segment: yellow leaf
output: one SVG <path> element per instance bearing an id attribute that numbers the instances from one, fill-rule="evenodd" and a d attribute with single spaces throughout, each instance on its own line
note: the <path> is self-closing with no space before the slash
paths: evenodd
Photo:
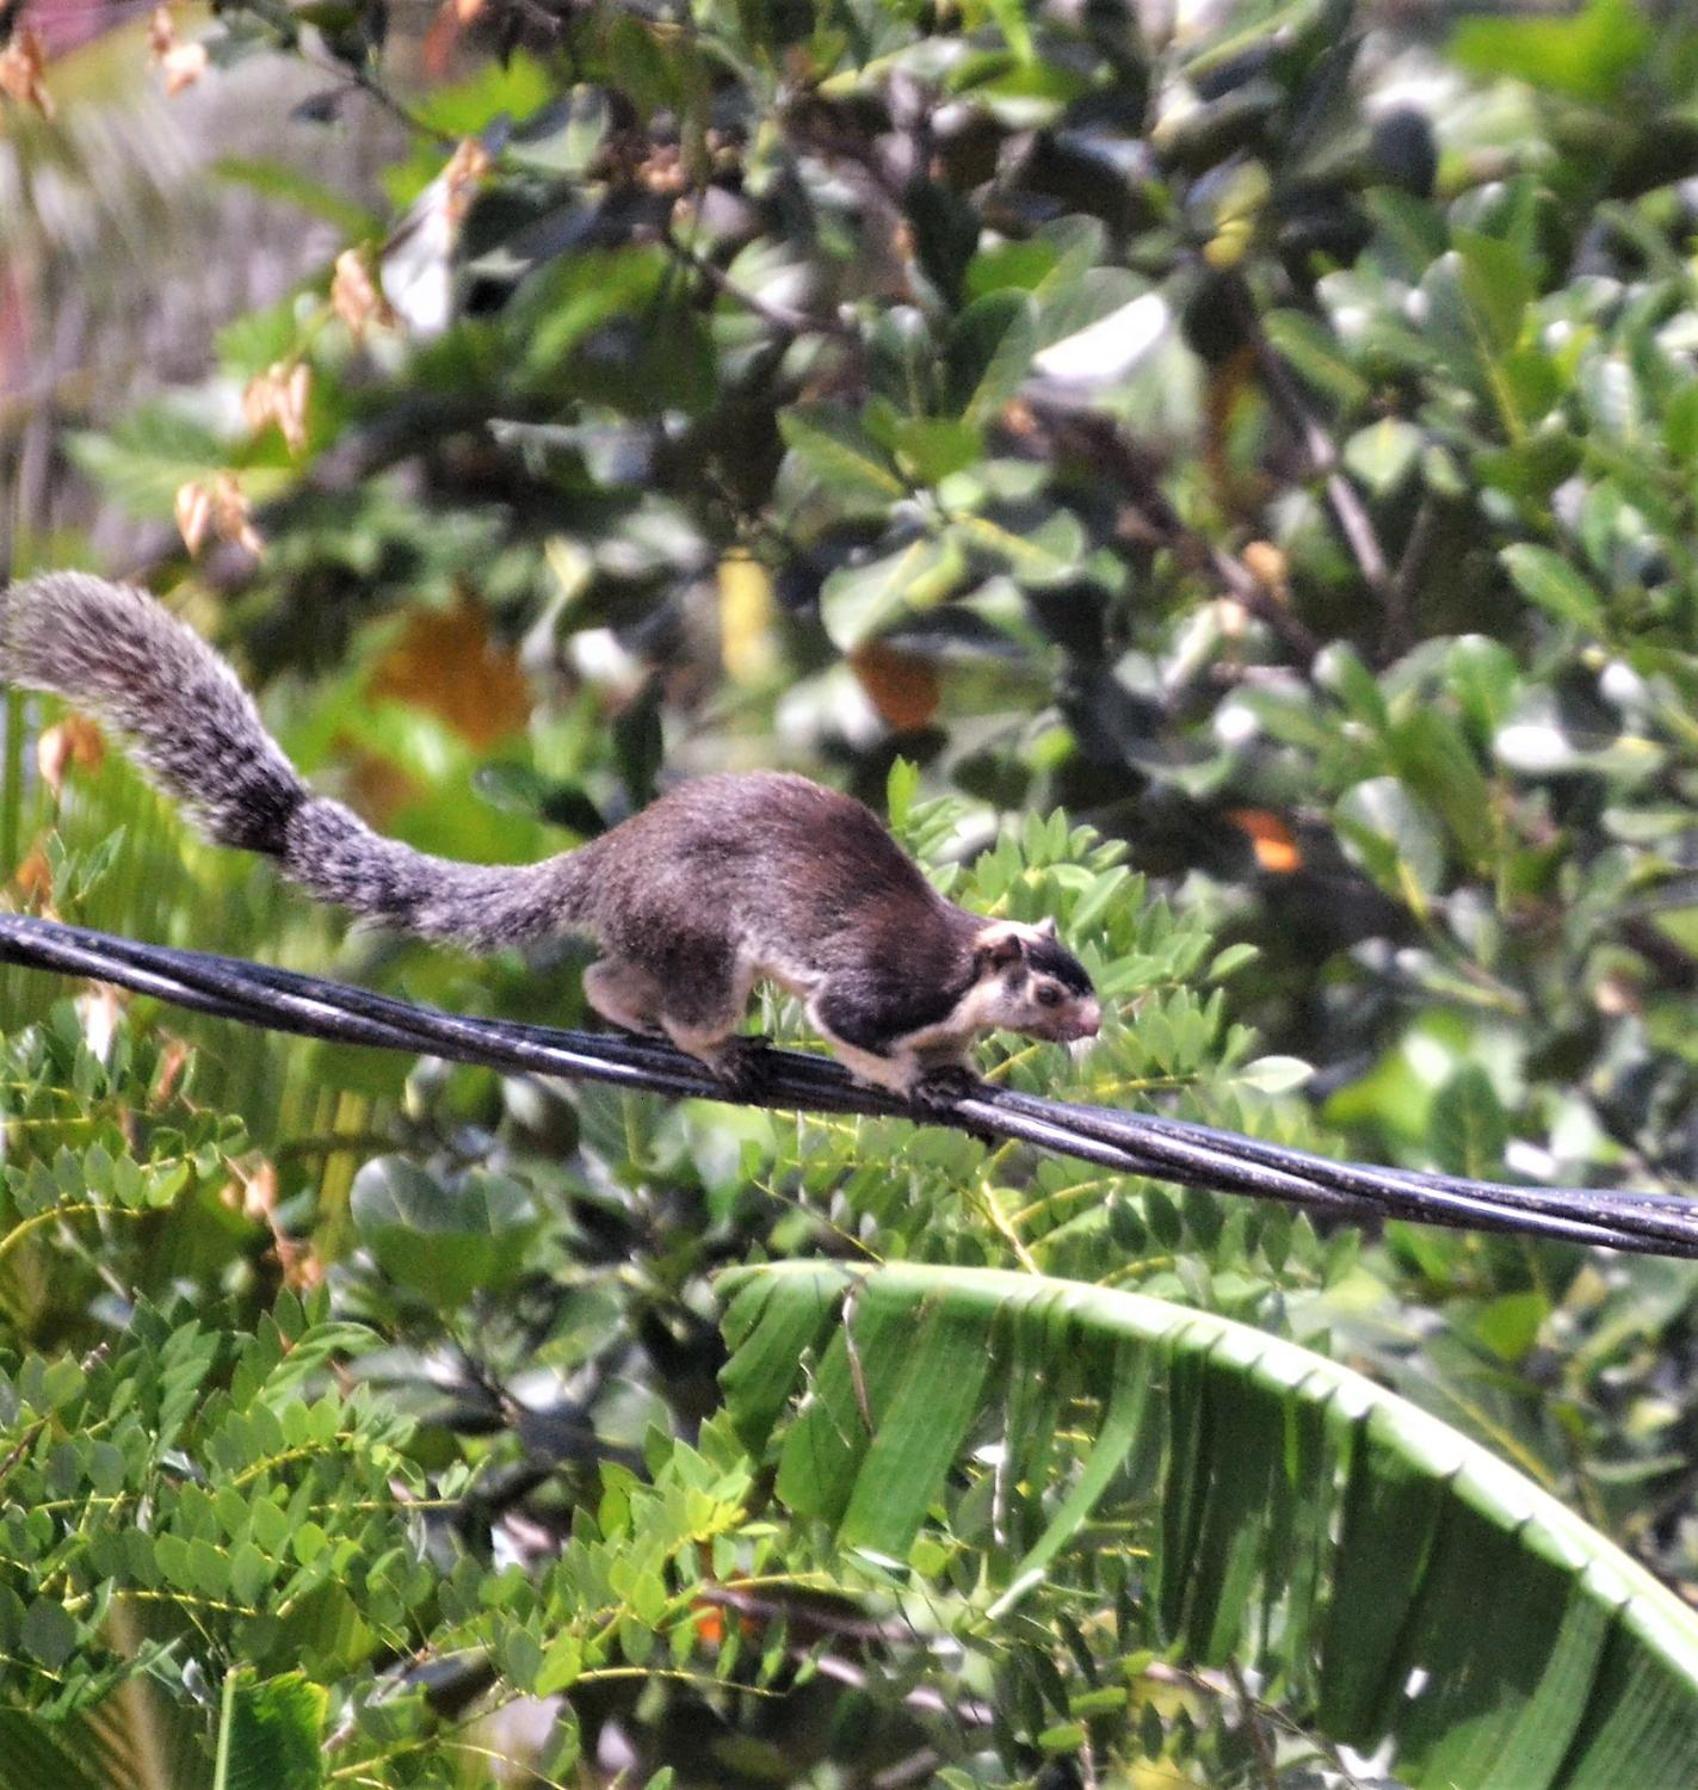
<path id="1" fill-rule="evenodd" d="M 774 609 L 771 579 L 765 567 L 744 552 L 732 552 L 719 562 L 718 583 L 722 654 L 725 671 L 736 684 L 747 685 L 760 682 L 771 674 L 777 657 L 771 629 Z"/>

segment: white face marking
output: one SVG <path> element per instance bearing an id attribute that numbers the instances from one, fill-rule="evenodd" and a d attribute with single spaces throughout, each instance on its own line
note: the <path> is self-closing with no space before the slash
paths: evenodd
<path id="1" fill-rule="evenodd" d="M 758 960 L 758 974 L 806 999 L 809 1022 L 858 1080 L 907 1095 L 920 1075 L 943 1064 L 968 1065 L 968 1048 L 977 1037 L 995 1030 L 1011 1031 L 1042 1040 L 1068 1044 L 1094 1035 L 1101 1017 L 1098 1003 L 1030 965 L 1025 950 L 1007 954 L 1001 963 L 985 961 L 978 976 L 943 1020 L 890 1041 L 887 1054 L 868 1052 L 837 1038 L 821 1020 L 812 999 L 819 985 L 815 973 L 762 952 Z M 988 923 L 976 937 L 977 949 L 995 954 L 997 946 L 1015 938 L 1024 947 L 1053 946 L 1057 934 L 1052 920 L 1035 925 L 1009 921 Z M 1061 998 L 1048 1006 L 1038 1000 L 1038 988 L 1053 987 Z"/>
<path id="2" fill-rule="evenodd" d="M 992 955 L 978 982 L 959 1005 L 951 1023 L 964 1032 L 1001 1029 L 1044 1040 L 1067 1043 L 1094 1035 L 1100 1026 L 1101 1010 L 1095 996 L 1081 993 L 1043 968 L 1044 954 L 1053 955 L 1057 934 L 1053 918 L 1034 925 L 1003 921 L 987 926 L 978 938 L 979 947 Z M 1010 941 L 1017 941 L 1022 955 L 1000 962 L 993 961 Z"/>

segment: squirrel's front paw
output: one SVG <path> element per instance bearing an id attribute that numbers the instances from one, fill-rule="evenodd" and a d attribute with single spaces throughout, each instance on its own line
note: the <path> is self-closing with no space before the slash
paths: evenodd
<path id="1" fill-rule="evenodd" d="M 758 1100 L 766 1093 L 771 1083 L 773 1046 L 770 1038 L 762 1034 L 740 1034 L 726 1040 L 716 1051 L 711 1066 L 716 1077 L 732 1097 L 743 1100 Z"/>
<path id="2" fill-rule="evenodd" d="M 963 1128 L 982 1142 L 996 1142 L 992 1135 L 971 1126 L 963 1126 L 956 1109 L 962 1101 L 979 1097 L 991 1091 L 991 1085 L 965 1065 L 945 1064 L 926 1070 L 909 1087 L 907 1097 L 911 1106 L 920 1118 L 949 1122 Z"/>

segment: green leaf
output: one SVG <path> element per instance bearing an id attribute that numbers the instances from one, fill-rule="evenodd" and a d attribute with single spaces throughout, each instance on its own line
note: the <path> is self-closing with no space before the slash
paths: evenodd
<path id="1" fill-rule="evenodd" d="M 273 1565 L 250 1540 L 239 1543 L 231 1557 L 229 1570 L 231 1594 L 239 1603 L 254 1605 L 273 1576 Z"/>
<path id="2" fill-rule="evenodd" d="M 657 248 L 582 251 L 550 261 L 525 282 L 505 318 L 507 330 L 522 355 L 522 365 L 533 379 L 557 377 L 564 362 L 591 332 L 615 317 L 634 314 L 644 316 L 651 331 L 655 322 L 652 308 L 661 300 L 667 273 L 667 259 Z"/>
<path id="3" fill-rule="evenodd" d="M 376 234 L 382 227 L 382 220 L 370 211 L 296 167 L 275 159 L 223 156 L 212 163 L 210 171 L 220 182 L 245 188 L 271 201 L 280 201 L 333 224 L 346 237 L 356 240 Z"/>
<path id="4" fill-rule="evenodd" d="M 1145 1419 L 1145 1406 L 1149 1391 L 1147 1358 L 1129 1349 L 1113 1375 L 1113 1389 L 1090 1453 L 1073 1485 L 1044 1532 L 1022 1560 L 1013 1580 L 1017 1586 L 1029 1574 L 1044 1571 L 1064 1548 L 1071 1545 L 1133 1447 Z"/>
<path id="5" fill-rule="evenodd" d="M 832 572 L 820 590 L 820 611 L 827 634 L 840 651 L 848 652 L 883 633 L 905 616 L 937 605 L 956 592 L 968 576 L 968 560 L 958 544 L 948 536 L 922 536 L 887 556 Z"/>
<path id="6" fill-rule="evenodd" d="M 892 445 L 899 462 L 917 484 L 936 485 L 944 479 L 975 464 L 984 452 L 984 436 L 978 427 L 959 419 L 901 418 L 893 432 Z"/>
<path id="7" fill-rule="evenodd" d="M 211 480 L 238 458 L 229 441 L 212 430 L 202 418 L 178 404 L 159 402 L 134 411 L 108 433 L 90 432 L 73 435 L 69 441 L 70 456 L 84 472 L 102 486 L 117 504 L 136 517 L 169 517 L 178 489 L 188 482 Z M 266 472 L 258 482 L 251 476 L 243 482 L 249 497 L 263 497 L 289 476 Z"/>
<path id="8" fill-rule="evenodd" d="M 1519 439 L 1532 421 L 1508 366 L 1508 356 L 1520 338 L 1523 321 L 1534 291 L 1532 279 L 1519 253 L 1505 241 L 1458 232 L 1455 248 L 1434 264 L 1421 283 L 1426 309 L 1424 337 L 1440 354 L 1456 377 L 1490 402 L 1506 436 Z"/>
<path id="9" fill-rule="evenodd" d="M 1445 854 L 1441 836 L 1431 814 L 1396 777 L 1380 776 L 1355 785 L 1335 804 L 1335 820 L 1350 853 L 1387 892 L 1418 906 L 1438 890 L 1444 874 Z"/>
<path id="10" fill-rule="evenodd" d="M 908 489 L 887 454 L 850 413 L 838 407 L 821 406 L 806 411 L 786 410 L 779 418 L 779 430 L 786 444 L 827 490 L 849 503 L 871 503 L 881 509 L 906 496 Z"/>
<path id="11" fill-rule="evenodd" d="M 1534 1482 L 1430 1414 L 1322 1355 L 1207 1311 L 1033 1274 L 912 1263 L 869 1269 L 801 1261 L 734 1270 L 722 1279 L 735 1309 L 760 1315 L 738 1326 L 736 1346 L 773 1354 L 763 1330 L 838 1309 L 838 1335 L 789 1422 L 778 1422 L 779 1496 L 809 1516 L 897 1501 L 908 1514 L 967 1500 L 993 1480 L 1013 1530 L 1049 1509 L 1031 1549 L 1005 1560 L 988 1553 L 959 1563 L 960 1583 L 983 1582 L 994 1617 L 1082 1549 L 1085 1571 L 1100 1544 L 1084 1527 L 1092 1514 L 1139 1543 L 1177 1661 L 1214 1666 L 1236 1657 L 1291 1683 L 1318 1686 L 1320 1731 L 1366 1752 L 1385 1747 L 1399 1779 L 1419 1790 L 1600 1790 L 1613 1783 L 1678 1790 L 1698 1777 L 1698 1615 Z M 1020 1393 L 1013 1375 L 1055 1378 L 1080 1413 L 1068 1442 L 1000 1421 Z M 933 1397 L 952 1449 L 919 1434 L 921 1401 Z M 1008 1457 L 992 1467 L 965 1451 L 989 1427 Z M 842 1344 L 854 1335 L 854 1375 Z"/>
<path id="12" fill-rule="evenodd" d="M 1603 604 L 1586 580 L 1558 554 L 1549 549 L 1528 543 L 1519 543 L 1502 549 L 1500 556 L 1516 587 L 1533 602 L 1556 618 L 1574 624 L 1594 635 L 1604 634 L 1607 625 Z"/>
<path id="13" fill-rule="evenodd" d="M 1033 47 L 1030 27 L 1026 14 L 1026 0 L 986 0 L 986 4 L 1009 47 L 1022 63 L 1031 62 L 1033 55 Z"/>
<path id="14" fill-rule="evenodd" d="M 1064 582 L 1078 574 L 1088 546 L 1083 524 L 1071 509 L 1057 507 L 1019 530 L 989 516 L 961 516 L 954 525 L 953 533 L 978 550 L 996 555 L 1022 585 L 1037 588 Z"/>
<path id="15" fill-rule="evenodd" d="M 41 1596 L 32 1601 L 23 1619 L 20 1638 L 23 1648 L 50 1671 L 58 1671 L 71 1656 L 77 1641 L 76 1624 L 61 1602 L 49 1596 Z"/>
<path id="16" fill-rule="evenodd" d="M 522 1186 L 501 1176 L 478 1173 L 449 1186 L 402 1157 L 378 1157 L 364 1166 L 355 1179 L 350 1203 L 356 1227 L 387 1273 L 422 1294 L 441 1310 L 452 1310 L 477 1291 L 496 1292 L 521 1271 L 540 1222 L 534 1202 Z"/>
<path id="17" fill-rule="evenodd" d="M 874 1435 L 859 1479 L 839 1527 L 838 1543 L 901 1557 L 912 1543 L 928 1506 L 977 1410 L 978 1396 L 989 1365 L 979 1326 L 953 1311 L 922 1315 L 911 1339 L 914 1345 L 887 1401 L 873 1407 Z"/>
<path id="18" fill-rule="evenodd" d="M 502 115 L 525 119 L 543 107 L 553 96 L 553 85 L 544 65 L 532 54 L 521 51 L 498 61 L 487 62 L 461 82 L 434 91 L 421 101 L 418 115 L 437 131 L 455 139 L 475 135 Z"/>
<path id="19" fill-rule="evenodd" d="M 214 1777 L 214 1790 L 319 1790 L 324 1781 L 322 1743 L 329 1693 L 297 1672 L 255 1683 L 238 1667 L 226 1677 Z"/>
<path id="20" fill-rule="evenodd" d="M 1501 1175 L 1503 1151 L 1509 1139 L 1509 1122 L 1489 1077 L 1479 1066 L 1470 1064 L 1456 1071 L 1434 1096 L 1429 1121 L 1429 1136 L 1435 1160 L 1443 1171 L 1478 1179 L 1491 1179 Z"/>
<path id="21" fill-rule="evenodd" d="M 974 424 L 991 420 L 1024 380 L 1038 344 L 1037 307 L 1029 294 L 1013 290 L 995 291 L 973 302 L 955 319 L 945 349 L 946 399 L 954 413 Z"/>
<path id="22" fill-rule="evenodd" d="M 48 1722 L 23 1710 L 0 1708 L 0 1790 L 107 1790 L 118 1790 L 118 1781 L 100 1771 L 100 1762 L 79 1742 L 85 1740 L 74 1723 Z"/>
<path id="23" fill-rule="evenodd" d="M 1372 388 L 1347 360 L 1330 332 L 1313 317 L 1294 311 L 1276 310 L 1268 313 L 1262 326 L 1271 344 L 1309 384 L 1332 399 L 1344 411 L 1356 409 L 1367 401 Z"/>
<path id="24" fill-rule="evenodd" d="M 1475 756 L 1451 716 L 1433 708 L 1421 708 L 1407 715 L 1390 731 L 1386 742 L 1395 770 L 1405 786 L 1444 821 L 1452 839 L 1476 866 L 1490 867 L 1496 847 L 1491 790 Z"/>
<path id="25" fill-rule="evenodd" d="M 1548 418 L 1540 427 L 1522 439 L 1498 449 L 1487 449 L 1476 455 L 1474 464 L 1480 477 L 1492 487 L 1532 504 L 1544 504 L 1552 492 L 1579 468 L 1584 454 L 1582 441 L 1556 418 Z M 1513 382 L 1508 388 L 1514 394 Z"/>
<path id="26" fill-rule="evenodd" d="M 1502 643 L 1480 635 L 1463 635 L 1452 643 L 1446 661 L 1447 684 L 1459 705 L 1477 746 L 1487 746 L 1513 710 L 1521 677 L 1514 656 Z"/>
<path id="27" fill-rule="evenodd" d="M 1655 40 L 1651 24 L 1633 0 L 1595 0 L 1570 17 L 1465 20 L 1452 34 L 1451 53 L 1460 68 L 1482 75 L 1511 76 L 1581 101 L 1602 105 L 1617 98 L 1630 76 L 1642 66 Z"/>
<path id="28" fill-rule="evenodd" d="M 1269 1055 L 1251 1061 L 1236 1072 L 1235 1080 L 1262 1093 L 1276 1095 L 1293 1091 L 1311 1079 L 1314 1073 L 1313 1065 L 1293 1056 Z"/>
<path id="29" fill-rule="evenodd" d="M 1345 444 L 1341 458 L 1346 469 L 1376 497 L 1384 496 L 1402 484 L 1415 470 L 1425 439 L 1420 429 L 1413 424 L 1394 418 L 1388 418 L 1356 433 Z"/>
<path id="30" fill-rule="evenodd" d="M 1669 401 L 1663 413 L 1664 442 L 1672 458 L 1686 466 L 1698 459 L 1698 381 L 1680 389 Z"/>
<path id="31" fill-rule="evenodd" d="M 1205 980 L 1211 983 L 1225 981 L 1238 971 L 1258 959 L 1261 954 L 1260 947 L 1245 940 L 1223 948 L 1212 960 L 1205 973 Z"/>
<path id="32" fill-rule="evenodd" d="M 1657 910 L 1650 915 L 1651 922 L 1659 932 L 1689 953 L 1698 956 L 1698 907 L 1686 906 Z"/>
<path id="33" fill-rule="evenodd" d="M 1506 1362 L 1517 1362 L 1523 1359 L 1537 1342 L 1542 1326 L 1550 1314 L 1550 1302 L 1540 1291 L 1528 1290 L 1520 1293 L 1505 1294 L 1488 1302 L 1468 1323 L 1469 1334 Z"/>

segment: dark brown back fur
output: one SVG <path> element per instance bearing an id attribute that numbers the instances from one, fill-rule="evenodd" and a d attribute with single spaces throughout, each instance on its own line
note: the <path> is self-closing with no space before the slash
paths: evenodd
<path id="1" fill-rule="evenodd" d="M 666 794 L 599 842 L 600 860 L 588 881 L 597 933 L 612 952 L 642 965 L 670 984 L 687 963 L 738 951 L 810 979 L 875 976 L 886 1001 L 912 999 L 916 1027 L 941 1018 L 972 979 L 972 941 L 982 922 L 940 897 L 874 814 L 858 801 L 785 772 L 698 778 Z"/>

